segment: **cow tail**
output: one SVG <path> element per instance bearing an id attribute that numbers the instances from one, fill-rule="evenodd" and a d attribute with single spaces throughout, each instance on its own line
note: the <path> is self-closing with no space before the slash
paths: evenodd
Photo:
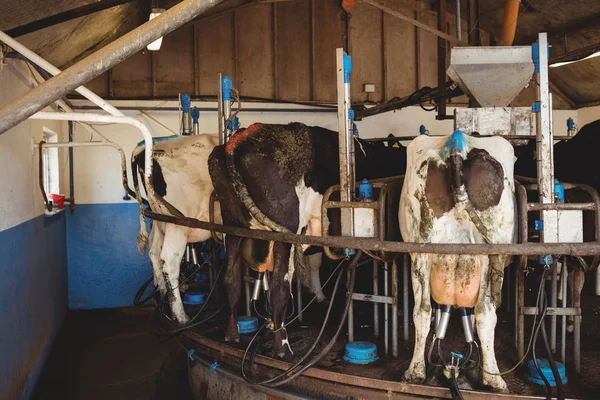
<path id="1" fill-rule="evenodd" d="M 235 191 L 238 197 L 242 202 L 252 217 L 254 217 L 259 223 L 276 232 L 288 233 L 292 231 L 278 224 L 263 213 L 257 206 L 250 195 L 246 186 L 243 181 L 243 179 L 237 170 L 235 164 L 235 149 L 236 145 L 239 140 L 234 140 L 235 136 L 239 135 L 243 132 L 238 132 L 227 144 L 225 148 L 225 159 L 227 170 L 228 172 Z M 251 131 L 252 126 L 246 130 L 246 132 Z"/>
<path id="2" fill-rule="evenodd" d="M 138 203 L 139 215 L 140 226 L 137 239 L 138 249 L 142 255 L 145 255 L 148 246 L 149 240 L 149 236 L 147 227 L 144 215 L 144 211 L 141 193 L 139 186 L 138 175 L 138 163 L 135 154 L 131 160 L 131 164 L 132 176 L 136 198 Z M 137 155 L 143 157 L 144 152 Z"/>

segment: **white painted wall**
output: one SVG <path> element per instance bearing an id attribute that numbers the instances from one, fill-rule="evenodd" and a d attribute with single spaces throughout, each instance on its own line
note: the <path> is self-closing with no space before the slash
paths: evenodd
<path id="1" fill-rule="evenodd" d="M 600 119 L 600 106 L 591 107 L 583 108 L 578 110 L 578 119 L 577 123 L 579 128 L 581 128 L 585 125 Z"/>
<path id="2" fill-rule="evenodd" d="M 77 148 L 74 155 L 75 173 L 75 199 L 77 204 L 112 203 L 120 203 L 124 194 L 120 181 L 120 159 L 116 150 L 109 148 Z M 453 120 L 436 121 L 434 112 L 427 112 L 418 107 L 410 107 L 405 109 L 368 118 L 358 123 L 359 133 L 362 138 L 384 137 L 391 133 L 396 136 L 412 136 L 418 134 L 420 125 L 424 124 L 431 134 L 442 135 L 451 133 L 453 129 Z M 241 126 L 246 127 L 255 122 L 285 124 L 291 122 L 300 122 L 310 125 L 317 125 L 337 131 L 337 117 L 335 112 L 281 112 L 269 111 L 257 112 L 243 110 L 261 108 L 269 110 L 282 109 L 288 110 L 311 109 L 303 106 L 283 104 L 244 103 L 240 118 Z M 144 111 L 174 132 L 169 131 L 138 111 L 124 111 L 126 115 L 135 117 L 145 122 L 154 136 L 167 136 L 179 131 L 179 114 L 175 111 Z M 109 139 L 121 145 L 128 157 L 128 169 L 130 174 L 129 156 L 137 144 L 143 138 L 136 128 L 125 125 L 96 125 L 97 129 Z M 176 101 L 116 101 L 111 103 L 117 107 L 177 107 Z M 213 111 L 202 111 L 199 122 L 201 133 L 217 133 L 217 113 Z M 556 110 L 554 114 L 555 135 L 566 134 L 566 118 L 573 117 L 577 122 L 577 111 Z M 75 137 L 77 141 L 91 141 L 90 134 L 81 127 L 76 127 Z M 215 108 L 217 103 L 205 102 L 197 102 L 192 105 L 202 108 Z M 74 101 L 75 106 L 81 105 L 90 106 L 89 101 Z M 448 114 L 454 113 L 454 109 L 449 109 Z"/>
<path id="3" fill-rule="evenodd" d="M 59 142 L 67 139 L 67 123 L 56 121 L 39 121 L 27 120 L 0 136 L 0 192 L 0 231 L 10 228 L 44 213 L 44 209 L 42 197 L 38 184 L 38 150 L 32 151 L 32 137 L 36 143 L 42 140 L 44 126 L 57 133 Z M 0 67 L 0 107 L 21 96 L 31 89 L 35 82 L 29 70 L 22 61 L 11 59 L 4 59 L 5 66 Z M 65 150 L 60 152 L 59 159 L 61 174 L 61 189 L 63 193 L 68 187 L 68 158 Z"/>

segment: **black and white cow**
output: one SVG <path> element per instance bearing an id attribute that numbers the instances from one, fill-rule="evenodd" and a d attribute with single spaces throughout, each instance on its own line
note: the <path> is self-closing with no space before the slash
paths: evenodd
<path id="1" fill-rule="evenodd" d="M 401 197 L 399 217 L 403 241 L 423 243 L 512 243 L 516 240 L 515 229 L 516 213 L 513 175 L 514 153 L 511 143 L 500 137 L 470 137 L 457 130 L 450 136 L 435 137 L 422 135 L 413 140 L 407 148 L 407 170 Z M 425 378 L 426 370 L 424 353 L 431 322 L 431 297 L 440 305 L 475 308 L 475 320 L 482 351 L 483 383 L 501 391 L 507 391 L 506 383 L 499 375 L 494 350 L 494 331 L 496 323 L 496 307 L 500 305 L 503 270 L 511 257 L 464 254 L 460 255 L 447 255 L 412 253 L 411 275 L 415 302 L 413 314 L 416 334 L 413 358 L 404 376 L 409 382 L 422 382 Z"/>
<path id="2" fill-rule="evenodd" d="M 339 183 L 338 146 L 338 133 L 319 127 L 311 127 L 298 123 L 287 125 L 253 124 L 244 131 L 237 132 L 225 146 L 217 146 L 209 158 L 209 171 L 220 202 L 224 224 L 272 231 L 300 233 L 304 231 L 308 235 L 321 235 L 321 202 L 324 192 L 330 187 Z M 291 279 L 302 258 L 302 247 L 283 243 L 259 241 L 227 235 L 225 239 L 227 266 L 226 280 L 231 314 L 226 333 L 225 340 L 240 340 L 237 325 L 237 310 L 241 292 L 241 258 L 255 269 L 261 271 L 273 271 L 271 281 L 271 300 L 275 330 L 275 348 L 280 357 L 290 356 L 291 352 L 284 327 L 284 316 L 289 297 Z M 405 171 L 406 148 L 389 148 L 360 141 L 356 147 L 356 177 L 370 179 L 401 174 Z"/>
<path id="3" fill-rule="evenodd" d="M 207 160 L 211 152 L 218 143 L 217 135 L 201 134 L 192 136 L 174 136 L 155 140 L 153 144 L 153 159 L 152 174 L 153 184 L 156 194 L 162 197 L 184 215 L 204 221 L 209 221 L 209 204 L 213 186 L 209 176 Z M 179 278 L 181 261 L 188 243 L 204 242 L 212 237 L 210 231 L 190 228 L 153 220 L 149 238 L 144 218 L 142 216 L 138 238 L 138 248 L 144 255 L 149 242 L 150 247 L 149 254 L 153 267 L 154 283 L 163 297 L 167 296 L 173 317 L 180 324 L 186 324 L 189 320 L 183 306 L 179 289 Z M 143 141 L 134 150 L 132 156 L 132 169 L 138 200 L 141 208 L 141 198 L 137 180 L 138 171 L 143 174 L 145 162 L 145 151 Z M 160 210 L 155 198 L 148 196 L 148 201 L 152 210 Z M 221 223 L 220 211 L 217 204 L 215 208 L 215 223 Z"/>

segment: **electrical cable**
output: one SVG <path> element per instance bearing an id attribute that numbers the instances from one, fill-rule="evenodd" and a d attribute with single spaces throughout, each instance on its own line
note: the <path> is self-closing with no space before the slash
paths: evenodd
<path id="1" fill-rule="evenodd" d="M 550 366 L 553 374 L 556 385 L 557 391 L 557 400 L 564 400 L 564 395 L 563 391 L 562 380 L 559 373 L 554 359 L 552 353 L 547 336 L 545 324 L 541 323 L 541 329 L 542 337 L 545 348 Z M 544 292 L 544 307 L 546 308 L 548 301 Z"/>

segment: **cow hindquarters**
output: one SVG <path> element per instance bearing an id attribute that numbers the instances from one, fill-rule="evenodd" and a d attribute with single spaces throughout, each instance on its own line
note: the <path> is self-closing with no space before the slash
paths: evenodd
<path id="1" fill-rule="evenodd" d="M 498 272 L 493 264 L 500 262 L 497 256 L 491 260 L 486 256 L 482 256 L 481 281 L 481 285 L 477 304 L 475 308 L 476 328 L 481 344 L 481 350 L 483 374 L 483 385 L 492 387 L 495 390 L 501 392 L 507 392 L 508 390 L 506 383 L 500 375 L 495 355 L 494 342 L 496 321 L 497 323 L 496 309 L 497 305 L 492 300 L 495 296 L 492 292 L 497 284 L 497 280 L 500 279 L 500 288 L 502 277 L 498 277 Z"/>
<path id="2" fill-rule="evenodd" d="M 424 381 L 426 377 L 425 352 L 426 343 L 429 332 L 431 321 L 430 282 L 431 255 L 425 254 L 411 254 L 412 264 L 411 271 L 411 275 L 415 302 L 413 312 L 413 319 L 415 327 L 415 345 L 412 359 L 408 369 L 404 374 L 404 379 L 409 382 L 414 383 L 420 383 Z"/>

